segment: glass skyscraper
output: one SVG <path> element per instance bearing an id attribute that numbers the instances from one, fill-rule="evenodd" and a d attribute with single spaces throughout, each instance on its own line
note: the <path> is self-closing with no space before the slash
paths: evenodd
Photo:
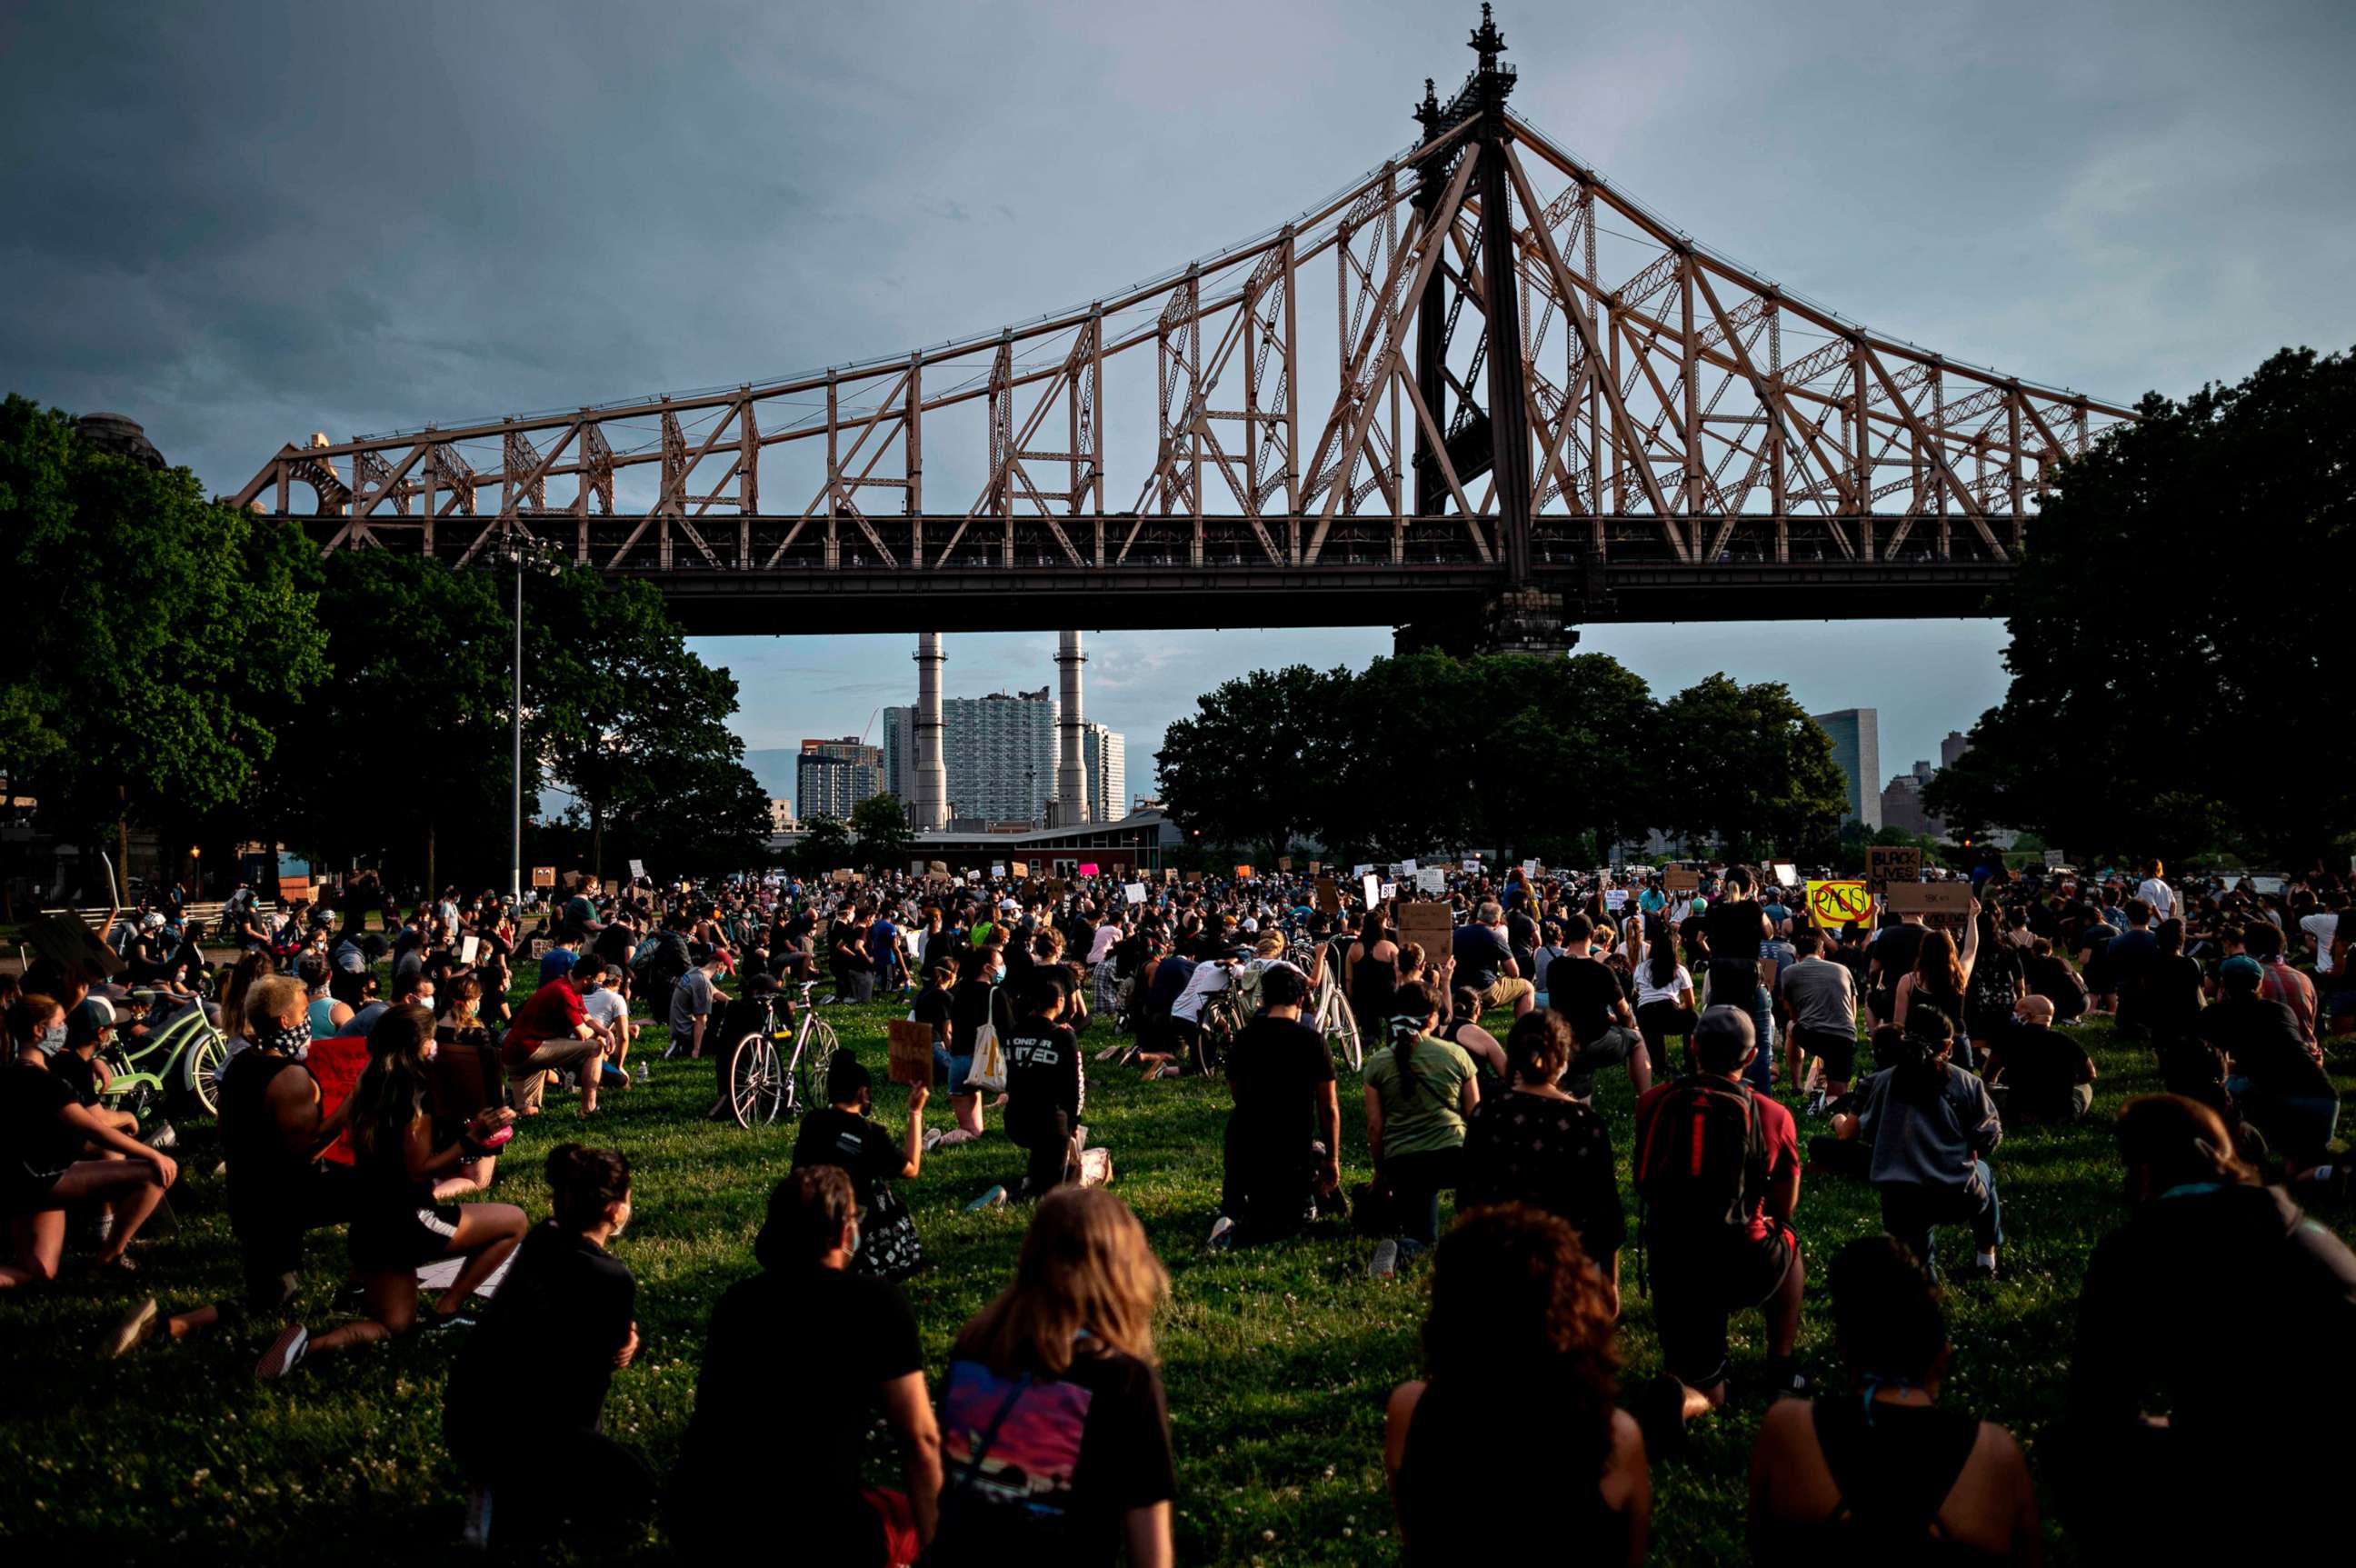
<path id="1" fill-rule="evenodd" d="M 1847 709 L 1810 717 L 1831 737 L 1835 761 L 1844 773 L 1847 785 L 1847 806 L 1843 821 L 1859 821 L 1870 831 L 1882 826 L 1880 759 L 1879 752 L 1878 709 Z"/>

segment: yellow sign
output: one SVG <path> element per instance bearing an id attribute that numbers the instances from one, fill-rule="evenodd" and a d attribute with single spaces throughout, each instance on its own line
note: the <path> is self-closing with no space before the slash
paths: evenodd
<path id="1" fill-rule="evenodd" d="M 1850 923 L 1867 918 L 1871 910 L 1871 900 L 1867 883 L 1861 880 L 1812 881 L 1807 882 L 1808 908 L 1812 918 L 1819 925 L 1828 926 Z"/>

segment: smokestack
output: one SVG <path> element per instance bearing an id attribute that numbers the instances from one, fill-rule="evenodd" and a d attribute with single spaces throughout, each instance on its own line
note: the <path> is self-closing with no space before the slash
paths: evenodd
<path id="1" fill-rule="evenodd" d="M 915 798 L 910 810 L 911 825 L 920 831 L 946 828 L 948 819 L 943 746 L 941 667 L 946 660 L 939 632 L 921 632 L 916 660 L 919 666 L 918 704 L 913 725 L 916 757 Z"/>
<path id="2" fill-rule="evenodd" d="M 1086 660 L 1079 631 L 1061 631 L 1056 657 L 1060 679 L 1060 752 L 1057 774 L 1058 826 L 1083 823 L 1090 820 L 1082 742 L 1084 723 L 1081 667 Z"/>

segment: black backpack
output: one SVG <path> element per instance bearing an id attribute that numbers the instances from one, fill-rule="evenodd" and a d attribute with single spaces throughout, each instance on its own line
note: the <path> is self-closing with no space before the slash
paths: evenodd
<path id="1" fill-rule="evenodd" d="M 642 940 L 630 961 L 637 992 L 640 996 L 654 999 L 657 1007 L 667 1006 L 669 993 L 692 963 L 686 936 L 674 930 L 659 929 Z"/>
<path id="2" fill-rule="evenodd" d="M 1697 1075 L 1678 1079 L 1661 1099 L 1639 1132 L 1634 1158 L 1634 1185 L 1653 1229 L 1686 1233 L 1747 1225 L 1767 1186 L 1768 1159 L 1762 1114 L 1750 1085 L 1711 1075 Z"/>

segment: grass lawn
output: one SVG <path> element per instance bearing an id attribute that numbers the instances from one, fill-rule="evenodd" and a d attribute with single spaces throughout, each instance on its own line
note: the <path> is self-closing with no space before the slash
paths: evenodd
<path id="1" fill-rule="evenodd" d="M 123 1364 L 96 1361 L 93 1349 L 131 1298 L 70 1276 L 48 1294 L 0 1300 L 0 1542 L 22 1563 L 77 1541 L 77 1561 L 182 1562 L 213 1559 L 357 1563 L 420 1560 L 456 1539 L 461 1502 L 438 1436 L 447 1348 L 422 1338 L 327 1359 L 274 1386 L 250 1377 L 260 1337 L 226 1336 L 145 1348 Z M 1179 1558 L 1188 1563 L 1385 1563 L 1398 1558 L 1379 1455 L 1383 1402 L 1394 1383 L 1415 1374 L 1425 1274 L 1412 1268 L 1387 1285 L 1365 1277 L 1368 1242 L 1331 1235 L 1210 1259 L 1200 1249 L 1218 1191 L 1224 1091 L 1202 1081 L 1145 1085 L 1126 1070 L 1092 1074 L 1087 1122 L 1174 1278 L 1161 1341 L 1178 1460 Z M 788 1166 L 792 1127 L 749 1133 L 699 1119 L 711 1097 L 711 1066 L 660 1063 L 650 1085 L 609 1099 L 595 1136 L 626 1149 L 637 1169 L 637 1219 L 616 1251 L 637 1276 L 644 1350 L 613 1385 L 608 1429 L 667 1473 L 689 1413 L 707 1315 L 723 1286 L 752 1271 L 750 1246 L 769 1186 Z M 1999 1151 L 2008 1278 L 1990 1290 L 1957 1292 L 1948 1309 L 1956 1354 L 1947 1400 L 2012 1426 L 2031 1453 L 2062 1402 L 2080 1279 L 2091 1246 L 2122 1212 L 2105 1120 L 2126 1096 L 2158 1088 L 2147 1058 L 2094 1025 L 2083 1032 L 2102 1070 L 2095 1125 L 2019 1131 Z M 964 1212 L 965 1203 L 1022 1165 L 994 1126 L 992 1137 L 927 1158 L 921 1179 L 903 1184 L 933 1263 L 908 1285 L 936 1380 L 956 1330 L 1009 1277 L 1024 1211 Z M 1746 1456 L 1761 1408 L 1753 1394 L 1697 1433 L 1689 1463 L 1657 1471 L 1653 1562 L 1701 1564 L 1741 1555 Z M 177 1239 L 137 1250 L 167 1310 L 238 1292 L 210 1125 L 185 1122 Z M 1798 1224 L 1813 1273 L 1843 1241 L 1878 1229 L 1878 1207 L 1861 1184 L 1805 1183 Z M 496 1195 L 545 1216 L 541 1157 L 575 1126 L 569 1106 L 552 1094 L 549 1113 L 522 1124 Z M 1652 1315 L 1628 1259 L 1622 1354 L 1633 1379 L 1658 1369 Z M 777 1452 L 745 1457 L 746 1529 L 775 1531 L 760 1503 L 762 1469 L 793 1463 L 791 1411 L 779 1411 Z M 883 1024 L 897 1008 L 829 1009 L 843 1038 L 883 1077 Z M 343 1259 L 339 1238 L 315 1240 L 305 1306 L 318 1327 Z M 1812 1286 L 1801 1353 L 1819 1380 L 1834 1377 L 1828 1305 Z M 789 1359 L 827 1356 L 832 1324 L 778 1322 L 774 1354 Z M 1355 1079 L 1344 1074 L 1345 1182 L 1367 1176 Z M 1630 1097 L 1625 1076 L 1609 1073 L 1598 1094 L 1626 1164 Z M 1736 1377 L 1756 1377 L 1763 1352 L 1756 1313 L 1734 1320 Z M 600 1542 L 597 1560 L 660 1561 L 665 1549 L 655 1540 Z M 905 1092 L 884 1087 L 883 1115 L 904 1125 Z M 1545 1421 L 1537 1412 L 1529 1437 L 1543 1464 Z M 1941 1237 L 1950 1258 L 1969 1240 L 1957 1230 Z M 892 1472 L 882 1442 L 870 1468 Z M 2345 1209 L 2324 1217 L 2349 1236 Z"/>

